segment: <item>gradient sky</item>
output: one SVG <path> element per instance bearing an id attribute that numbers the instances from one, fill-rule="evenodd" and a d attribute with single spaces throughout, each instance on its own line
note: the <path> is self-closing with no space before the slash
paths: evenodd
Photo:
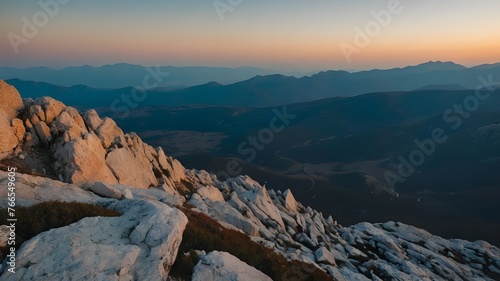
<path id="1" fill-rule="evenodd" d="M 122 62 L 150 65 L 166 65 L 255 66 L 278 70 L 303 71 L 330 69 L 364 69 L 397 67 L 416 64 L 432 60 L 453 61 L 467 66 L 500 62 L 500 1 L 496 0 L 413 0 L 401 0 L 402 12 L 393 16 L 390 24 L 371 40 L 370 44 L 351 57 L 352 61 L 348 63 L 339 46 L 343 42 L 354 45 L 355 27 L 363 28 L 373 18 L 370 12 L 385 9 L 391 0 L 318 0 L 314 1 L 298 0 L 242 0 L 240 5 L 224 14 L 224 21 L 220 19 L 211 0 L 152 0 L 148 1 L 130 0 L 73 0 L 61 6 L 59 12 L 26 43 L 19 46 L 20 53 L 15 53 L 8 37 L 9 32 L 22 35 L 23 17 L 31 19 L 41 8 L 36 1 L 0 0 L 0 66 L 12 66 L 16 67 L 39 66 L 59 67 L 84 64 L 99 65 Z M 56 0 L 40 0 L 47 3 Z"/>

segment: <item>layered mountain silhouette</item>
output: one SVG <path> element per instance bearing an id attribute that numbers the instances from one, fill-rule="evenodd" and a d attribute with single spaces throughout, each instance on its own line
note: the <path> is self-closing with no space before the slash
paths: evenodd
<path id="1" fill-rule="evenodd" d="M 261 181 L 271 182 L 284 188 L 293 186 L 292 190 L 301 201 L 315 206 L 325 212 L 335 212 L 340 220 L 350 223 L 369 218 L 374 221 L 382 218 L 409 221 L 445 236 L 459 235 L 471 239 L 488 236 L 491 242 L 499 243 L 496 233 L 500 230 L 500 222 L 496 215 L 500 210 L 492 200 L 498 196 L 500 182 L 495 172 L 500 168 L 499 156 L 500 90 L 492 92 L 487 100 L 480 102 L 476 110 L 469 113 L 457 129 L 453 129 L 458 113 L 444 115 L 476 95 L 474 90 L 451 91 L 431 90 L 406 92 L 376 93 L 351 97 L 322 99 L 317 101 L 287 105 L 286 112 L 295 116 L 284 130 L 273 134 L 272 142 L 261 144 L 265 149 L 252 146 L 249 142 L 250 137 L 258 138 L 260 130 L 268 128 L 277 108 L 281 113 L 285 107 L 252 108 L 187 106 L 179 108 L 149 106 L 133 110 L 127 119 L 116 119 L 119 125 L 129 131 L 135 131 L 149 143 L 164 147 L 167 152 L 178 157 L 190 166 L 216 173 L 227 171 L 226 165 L 235 159 L 244 172 Z M 422 150 L 415 142 L 432 138 L 432 130 L 442 128 L 448 137 L 444 143 L 435 145 L 432 151 L 410 176 L 395 184 L 395 190 L 401 197 L 396 199 L 394 193 L 381 190 L 386 183 L 386 171 L 398 175 L 402 157 L 408 160 L 413 150 Z M 102 109 L 101 114 L 118 117 L 113 111 Z"/>
<path id="2" fill-rule="evenodd" d="M 224 79 L 212 79 L 201 82 L 205 78 L 200 78 L 200 85 L 181 89 L 169 87 L 150 88 L 146 89 L 147 96 L 141 99 L 141 105 L 154 105 L 179 106 L 196 104 L 205 105 L 251 107 L 275 106 L 316 100 L 331 97 L 343 97 L 376 92 L 409 91 L 419 89 L 475 89 L 479 87 L 484 87 L 484 81 L 489 82 L 496 77 L 500 77 L 500 65 L 485 65 L 469 68 L 449 62 L 430 62 L 414 66 L 385 70 L 374 70 L 351 73 L 344 71 L 327 71 L 299 78 L 280 74 L 266 75 L 258 75 L 246 80 L 226 85 Z M 49 95 L 53 96 L 69 104 L 76 106 L 111 107 L 116 100 L 121 100 L 123 94 L 130 96 L 134 89 L 130 87 L 124 87 L 117 90 L 101 89 L 82 86 L 63 87 L 39 82 L 48 81 L 54 83 L 54 79 L 45 78 L 41 75 L 23 74 L 23 70 L 10 72 L 0 70 L 0 78 L 17 78 L 8 82 L 22 90 L 30 97 Z M 71 80 L 71 85 L 93 85 L 86 77 L 91 77 L 95 75 L 84 75 L 79 70 Z M 120 81 L 134 81 L 135 78 L 126 79 L 126 76 L 120 76 L 121 71 L 106 73 L 98 76 L 111 80 L 116 79 Z M 55 85 L 69 85 L 61 82 Z M 134 82 L 132 86 L 141 86 Z M 193 77 L 197 73 L 192 71 Z"/>
<path id="3" fill-rule="evenodd" d="M 274 71 L 266 69 L 250 67 L 229 68 L 221 67 L 211 67 L 195 66 L 185 67 L 163 66 L 145 66 L 123 63 L 118 64 L 106 65 L 98 67 L 90 66 L 69 67 L 60 69 L 55 69 L 44 67 L 24 68 L 0 67 L 0 77 L 6 79 L 19 78 L 17 79 L 37 81 L 66 86 L 83 85 L 96 88 L 120 88 L 132 86 L 146 87 L 154 82 L 156 87 L 165 87 L 172 89 L 203 84 L 210 81 L 217 81 L 224 84 L 229 84 L 248 79 L 257 75 L 265 75 L 274 73 Z M 151 77 L 155 79 L 145 85 L 144 84 L 145 77 Z"/>
<path id="4" fill-rule="evenodd" d="M 458 236 L 469 239 L 483 238 L 498 244 L 497 235 L 500 225 L 495 215 L 499 211 L 490 200 L 498 195 L 498 181 L 495 175 L 499 158 L 495 127 L 500 120 L 498 94 L 497 90 L 462 122 L 457 130 L 450 129 L 451 123 L 443 121 L 443 114 L 476 93 L 474 89 L 489 90 L 498 88 L 499 64 L 491 64 L 469 68 L 450 62 L 430 62 L 415 66 L 386 70 L 375 70 L 352 73 L 341 71 L 329 71 L 302 78 L 279 75 L 256 76 L 247 80 L 228 85 L 212 82 L 179 90 L 166 89 L 162 87 L 148 90 L 144 99 L 134 102 L 134 107 L 125 105 L 122 96 L 131 96 L 136 88 L 101 89 L 80 85 L 68 87 L 16 79 L 8 81 L 22 92 L 24 97 L 37 98 L 48 95 L 80 109 L 97 108 L 100 113 L 115 118 L 120 126 L 129 131 L 135 131 L 150 143 L 162 147 L 191 166 L 217 173 L 225 170 L 228 162 L 236 159 L 242 168 L 258 180 L 272 182 L 279 186 L 290 186 L 301 201 L 315 206 L 325 212 L 335 212 L 344 223 L 354 223 L 363 220 L 376 221 L 394 219 L 404 220 L 448 237 Z M 389 171 L 397 175 L 399 156 L 407 157 L 416 147 L 415 140 L 427 139 L 434 128 L 444 128 L 449 137 L 420 167 L 386 196 L 380 196 L 386 184 L 385 172 Z M 289 111 L 297 116 L 283 132 L 276 135 L 255 158 L 248 161 L 249 155 L 238 152 L 238 145 L 268 126 L 275 107 L 280 110 L 285 103 Z M 380 91 L 376 93 L 349 97 L 365 91 Z M 391 200 L 397 192 L 401 195 L 399 200 Z M 462 204 L 470 204 L 471 209 L 462 209 Z M 118 106 L 125 106 L 127 115 Z M 459 218 L 458 223 L 449 220 Z M 309 192 L 312 185 L 315 193 Z"/>

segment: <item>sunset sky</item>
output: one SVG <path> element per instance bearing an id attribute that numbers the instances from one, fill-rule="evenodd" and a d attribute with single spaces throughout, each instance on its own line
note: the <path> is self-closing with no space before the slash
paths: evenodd
<path id="1" fill-rule="evenodd" d="M 212 0 L 153 0 L 149 1 L 129 0 L 63 0 L 69 3 L 60 6 L 58 12 L 30 38 L 19 44 L 17 55 L 11 43 L 14 34 L 23 36 L 23 17 L 33 22 L 33 15 L 40 15 L 43 10 L 35 1 L 12 1 L 0 1 L 0 66 L 26 67 L 31 66 L 61 67 L 88 64 L 94 66 L 122 62 L 150 65 L 172 65 L 176 66 L 197 65 L 220 66 L 253 66 L 278 70 L 307 71 L 330 69 L 364 69 L 397 67 L 416 64 L 432 60 L 451 61 L 469 66 L 500 61 L 500 0 L 469 1 L 465 0 L 400 0 L 400 14 L 393 14 L 389 24 L 381 27 L 379 32 L 348 61 L 340 48 L 342 42 L 354 46 L 355 28 L 365 29 L 367 24 L 374 19 L 370 12 L 386 9 L 391 0 L 319 0 L 315 1 L 295 0 L 241 0 L 241 4 L 224 13 L 221 19 Z M 57 0 L 40 0 L 47 4 Z M 220 0 L 219 4 L 232 1 Z"/>

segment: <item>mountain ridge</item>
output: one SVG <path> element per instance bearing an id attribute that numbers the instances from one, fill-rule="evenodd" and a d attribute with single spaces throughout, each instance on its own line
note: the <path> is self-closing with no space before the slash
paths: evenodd
<path id="1" fill-rule="evenodd" d="M 299 78 L 282 74 L 254 75 L 244 80 L 228 84 L 212 79 L 203 82 L 191 87 L 183 87 L 178 85 L 164 86 L 158 85 L 158 88 L 146 88 L 147 97 L 141 101 L 141 105 L 152 105 L 181 106 L 190 104 L 220 106 L 259 107 L 278 106 L 295 103 L 304 102 L 339 96 L 344 97 L 376 92 L 411 91 L 417 89 L 431 89 L 438 90 L 443 89 L 443 85 L 456 85 L 461 88 L 470 89 L 487 86 L 485 82 L 500 76 L 500 66 L 467 68 L 451 63 L 440 63 L 433 62 L 399 69 L 365 71 L 352 73 L 344 71 L 325 71 Z M 72 87 L 64 88 L 50 84 L 36 84 L 37 82 L 22 81 L 17 77 L 8 81 L 24 91 L 27 96 L 38 97 L 44 94 L 40 92 L 40 87 L 53 88 L 53 92 L 45 91 L 46 95 L 50 94 L 67 103 L 75 106 L 90 105 L 90 107 L 110 107 L 116 99 L 120 101 L 122 94 L 131 95 L 133 88 L 104 89 L 86 88 L 87 92 L 72 92 Z M 70 96 L 63 94 L 70 92 Z"/>
<path id="2" fill-rule="evenodd" d="M 68 87 L 79 84 L 83 84 L 95 88 L 104 88 L 109 89 L 127 87 L 144 87 L 144 81 L 145 77 L 154 76 L 155 80 L 159 76 L 158 84 L 154 87 L 175 86 L 180 86 L 184 87 L 202 84 L 212 80 L 218 80 L 219 83 L 228 84 L 247 79 L 259 74 L 270 74 L 276 71 L 259 68 L 249 67 L 238 67 L 234 68 L 226 67 L 192 66 L 179 67 L 171 66 L 144 66 L 136 64 L 122 63 L 116 64 L 97 66 L 74 66 L 57 69 L 45 67 L 16 68 L 10 67 L 0 67 L 0 78 L 6 80 L 16 78 L 24 80 L 31 80 L 60 85 Z"/>

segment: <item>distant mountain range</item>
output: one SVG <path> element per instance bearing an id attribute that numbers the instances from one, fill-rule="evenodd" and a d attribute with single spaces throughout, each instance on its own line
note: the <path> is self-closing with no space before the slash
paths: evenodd
<path id="1" fill-rule="evenodd" d="M 229 67 L 213 67 L 195 66 L 185 67 L 163 66 L 156 67 L 156 66 L 145 67 L 145 66 L 122 63 L 121 64 L 107 65 L 96 67 L 87 65 L 75 67 L 70 67 L 59 69 L 53 69 L 45 67 L 36 67 L 23 69 L 8 67 L 0 67 L 0 78 L 5 80 L 16 78 L 23 80 L 30 80 L 65 86 L 84 85 L 95 88 L 121 88 L 131 86 L 148 88 L 148 86 L 174 88 L 193 86 L 206 83 L 210 81 L 217 81 L 222 84 L 229 84 L 248 79 L 257 75 L 266 75 L 276 73 L 276 71 L 265 69 L 249 67 L 227 68 Z M 152 80 L 144 83 L 145 78 L 151 76 Z M 305 75 L 296 73 L 287 73 L 290 75 Z"/>
<path id="2" fill-rule="evenodd" d="M 448 122 L 442 118 L 444 113 L 474 96 L 474 90 L 419 90 L 421 91 L 377 93 L 348 97 L 339 97 L 288 105 L 286 112 L 295 116 L 284 130 L 273 134 L 272 141 L 257 148 L 250 144 L 250 137 L 258 138 L 261 130 L 270 128 L 270 122 L 275 115 L 273 108 L 283 112 L 283 107 L 250 108 L 185 106 L 181 107 L 148 106 L 132 110 L 127 119 L 115 119 L 124 130 L 137 132 L 144 140 L 156 146 L 162 146 L 168 154 L 175 156 L 188 166 L 216 173 L 227 171 L 227 163 L 239 163 L 236 167 L 262 182 L 284 188 L 292 187 L 294 194 L 302 201 L 327 213 L 335 212 L 341 221 L 348 224 L 364 220 L 374 221 L 393 220 L 406 221 L 447 237 L 459 234 L 463 237 L 474 240 L 489 234 L 488 240 L 498 244 L 497 234 L 500 229 L 499 206 L 491 201 L 500 195 L 500 180 L 496 173 L 500 168 L 500 90 L 496 90 L 470 114 L 456 130 L 452 128 L 456 121 Z M 434 128 L 442 128 L 448 136 L 446 142 L 435 146 L 435 152 L 428 156 L 412 175 L 394 186 L 401 197 L 394 201 L 384 192 L 377 194 L 382 186 L 387 184 L 385 176 L 387 171 L 397 175 L 401 156 L 408 160 L 411 152 L 419 149 L 415 141 L 429 139 Z M 100 111 L 104 115 L 120 117 L 111 111 Z M 455 113 L 448 116 L 456 119 L 459 115 Z"/>
<path id="3" fill-rule="evenodd" d="M 431 62 L 414 66 L 385 70 L 374 70 L 351 73 L 344 71 L 327 71 L 299 78 L 280 74 L 258 75 L 246 80 L 222 86 L 224 81 L 235 80 L 235 76 L 243 77 L 241 70 L 221 69 L 217 71 L 206 67 L 203 71 L 217 77 L 228 74 L 224 79 L 186 88 L 171 85 L 148 89 L 146 98 L 139 103 L 143 105 L 181 106 L 194 104 L 220 106 L 259 107 L 273 106 L 317 100 L 330 97 L 349 96 L 373 92 L 384 92 L 420 90 L 450 90 L 473 89 L 484 86 L 481 81 L 500 81 L 500 64 L 485 65 L 469 68 L 450 62 Z M 30 69 L 35 72 L 46 73 L 46 77 L 21 70 L 13 71 L 7 76 L 5 68 L 0 69 L 0 78 L 15 78 L 8 81 L 24 92 L 26 96 L 50 95 L 68 104 L 76 106 L 101 107 L 110 107 L 114 101 L 122 99 L 122 95 L 130 95 L 135 90 L 131 87 L 124 87 L 116 89 L 106 89 L 89 87 L 92 77 L 98 76 L 101 80 L 118 81 L 122 83 L 132 83 L 135 79 L 121 73 L 120 68 L 134 68 L 129 65 L 117 65 L 98 68 L 85 67 L 70 69 L 58 76 L 56 72 L 45 69 Z M 194 77 L 200 81 L 206 81 L 207 75 L 198 75 L 200 68 L 189 73 L 189 68 L 175 68 L 167 78 L 169 79 L 177 75 L 177 71 L 184 73 L 186 79 Z M 46 82 L 51 75 L 67 82 L 58 85 L 82 84 L 87 86 L 56 86 Z M 248 76 L 260 71 L 256 69 L 245 69 Z M 145 69 L 136 65 L 137 75 Z M 24 81 L 29 79 L 39 82 Z M 86 75 L 89 71 L 94 74 Z"/>
<path id="4" fill-rule="evenodd" d="M 236 160 L 246 173 L 262 182 L 266 181 L 281 188 L 294 187 L 293 191 L 305 204 L 313 204 L 325 212 L 336 212 L 343 222 L 394 220 L 407 221 L 451 238 L 450 230 L 470 239 L 482 237 L 481 233 L 493 233 L 487 229 L 500 229 L 500 221 L 493 214 L 499 213 L 498 204 L 491 203 L 492 198 L 498 198 L 500 182 L 496 174 L 500 166 L 498 123 L 500 119 L 499 89 L 469 118 L 465 118 L 460 130 L 448 131 L 449 139 L 406 181 L 397 185 L 402 198 L 393 201 L 390 196 L 373 196 L 384 183 L 384 172 L 397 170 L 399 155 L 408 156 L 416 147 L 414 140 L 428 137 L 431 131 L 437 127 L 449 129 L 449 124 L 443 121 L 443 112 L 457 104 L 463 103 L 479 87 L 488 87 L 487 81 L 500 81 L 500 65 L 496 64 L 468 68 L 449 62 L 430 62 L 398 69 L 365 71 L 353 73 L 342 71 L 328 71 L 301 78 L 292 77 L 279 74 L 255 76 L 247 80 L 226 85 L 215 82 L 179 89 L 161 87 L 149 90 L 144 98 L 127 108 L 128 114 L 124 115 L 115 107 L 124 105 L 123 97 L 130 97 L 136 90 L 132 87 L 105 89 L 80 85 L 68 87 L 46 83 L 13 79 L 8 81 L 27 97 L 52 96 L 68 105 L 84 108 L 95 108 L 105 115 L 112 116 L 126 131 L 136 131 L 149 143 L 159 145 L 191 166 L 216 172 L 225 170 L 229 160 Z M 281 110 L 287 103 L 289 113 L 298 115 L 282 133 L 274 135 L 273 141 L 252 161 L 245 161 L 249 155 L 240 153 L 238 147 L 248 137 L 269 126 L 275 108 Z M 451 224 L 446 222 L 457 219 L 464 224 Z M 500 240 L 492 236 L 487 239 L 498 244 Z M 471 213 L 463 208 L 464 204 L 470 206 Z"/>

